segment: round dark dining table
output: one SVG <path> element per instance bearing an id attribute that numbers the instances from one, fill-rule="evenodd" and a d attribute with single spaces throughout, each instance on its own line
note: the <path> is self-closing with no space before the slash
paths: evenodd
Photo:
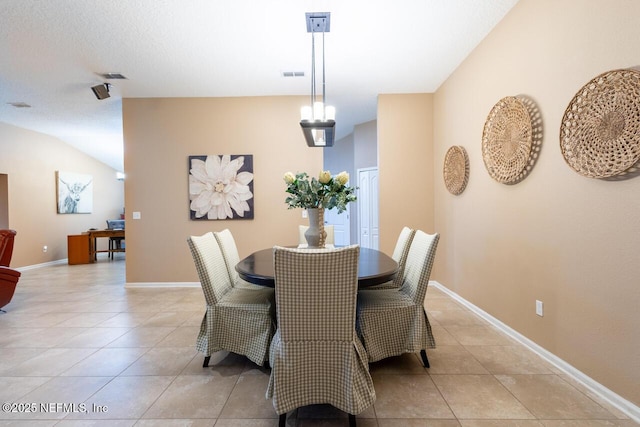
<path id="1" fill-rule="evenodd" d="M 383 252 L 373 249 L 360 247 L 358 270 L 358 288 L 364 288 L 384 283 L 393 280 L 397 272 L 398 266 L 397 262 Z M 246 281 L 258 285 L 268 287 L 275 287 L 274 269 L 273 262 L 273 248 L 267 248 L 255 252 L 243 259 L 236 265 L 236 269 L 240 277 Z"/>

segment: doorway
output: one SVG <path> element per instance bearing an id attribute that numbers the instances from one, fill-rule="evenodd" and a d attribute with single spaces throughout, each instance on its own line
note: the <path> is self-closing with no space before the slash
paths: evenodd
<path id="1" fill-rule="evenodd" d="M 364 168 L 357 170 L 358 194 L 358 237 L 360 246 L 379 250 L 379 191 L 378 168 Z"/>
<path id="2" fill-rule="evenodd" d="M 337 246 L 345 246 L 350 245 L 351 240 L 350 237 L 350 208 L 348 203 L 347 205 L 347 209 L 338 215 L 337 209 L 324 210 L 324 223 L 333 225 L 334 229 L 334 244 Z"/>

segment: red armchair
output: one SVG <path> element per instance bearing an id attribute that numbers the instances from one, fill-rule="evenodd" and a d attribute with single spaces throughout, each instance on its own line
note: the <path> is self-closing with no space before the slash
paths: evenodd
<path id="1" fill-rule="evenodd" d="M 9 266 L 12 254 L 15 235 L 17 234 L 15 230 L 2 229 L 4 230 L 0 230 L 0 266 Z"/>
<path id="2" fill-rule="evenodd" d="M 17 283 L 21 275 L 21 273 L 9 267 L 13 249 L 14 238 L 17 232 L 13 230 L 0 230 L 0 311 L 5 312 L 1 309 L 10 302 L 14 294 Z"/>
<path id="3" fill-rule="evenodd" d="M 20 272 L 11 268 L 3 266 L 0 266 L 0 311 L 5 312 L 1 309 L 5 306 L 10 302 L 14 294 L 17 283 L 21 275 Z"/>

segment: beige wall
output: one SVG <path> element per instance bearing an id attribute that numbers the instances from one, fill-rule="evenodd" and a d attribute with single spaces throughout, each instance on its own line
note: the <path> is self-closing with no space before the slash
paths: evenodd
<path id="1" fill-rule="evenodd" d="M 377 167 L 377 121 L 374 120 L 354 126 L 353 134 L 354 142 L 354 158 L 353 165 L 354 169 Z"/>
<path id="2" fill-rule="evenodd" d="M 637 251 L 640 246 L 640 179 L 609 181 L 581 177 L 566 165 L 559 147 L 559 130 L 564 110 L 576 92 L 593 77 L 608 70 L 638 66 L 640 2 L 631 0 L 522 0 L 434 95 L 435 229 L 442 234 L 436 260 L 436 280 L 629 401 L 640 405 L 640 264 Z M 545 128 L 539 159 L 529 176 L 517 185 L 501 185 L 488 176 L 481 157 L 481 135 L 488 112 L 500 98 L 520 94 L 533 98 L 540 109 Z M 453 196 L 446 191 L 441 175 L 444 154 L 451 145 L 464 145 L 470 158 L 470 181 L 462 196 Z M 544 301 L 544 317 L 535 316 L 535 299 Z M 381 149 L 381 176 L 389 151 Z"/>
<path id="3" fill-rule="evenodd" d="M 433 133 L 433 94 L 385 94 L 378 97 L 378 116 L 377 121 L 379 178 L 380 182 L 380 249 L 387 253 L 393 252 L 398 235 L 404 226 L 423 230 L 428 233 L 434 233 L 434 203 L 433 194 L 434 182 Z"/>
<path id="4" fill-rule="evenodd" d="M 115 170 L 53 137 L 6 124 L 0 122 L 0 174 L 6 174 L 8 183 L 8 219 L 9 227 L 17 231 L 11 265 L 15 268 L 35 265 L 67 258 L 67 234 L 78 234 L 90 228 L 105 228 L 107 219 L 118 218 L 124 205 L 123 183 L 116 180 Z M 62 171 L 93 175 L 93 212 L 89 214 L 57 214 L 56 181 L 55 171 Z M 106 248 L 106 242 L 99 242 L 101 248 Z M 48 250 L 45 254 L 42 249 L 44 245 L 48 246 Z"/>
<path id="5" fill-rule="evenodd" d="M 219 98 L 123 99 L 125 154 L 127 225 L 127 283 L 168 283 L 197 281 L 197 275 L 186 241 L 188 236 L 229 228 L 236 239 L 241 257 L 245 256 L 256 250 L 276 245 L 298 244 L 298 224 L 305 224 L 307 220 L 301 218 L 301 209 L 288 210 L 284 202 L 286 196 L 283 175 L 287 171 L 308 173 L 314 175 L 322 169 L 323 150 L 307 148 L 299 124 L 299 110 L 308 97 L 248 97 L 244 98 Z M 218 155 L 223 154 L 253 154 L 255 215 L 254 220 L 193 221 L 189 219 L 188 176 L 188 155 Z M 131 220 L 133 211 L 141 212 L 141 220 Z"/>

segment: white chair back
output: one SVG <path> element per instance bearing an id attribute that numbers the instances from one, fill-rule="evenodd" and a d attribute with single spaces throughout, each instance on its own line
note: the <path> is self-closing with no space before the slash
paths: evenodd
<path id="1" fill-rule="evenodd" d="M 234 237 L 228 228 L 221 231 L 213 233 L 220 247 L 226 265 L 227 271 L 231 281 L 231 283 L 235 285 L 239 279 L 239 275 L 235 268 L 240 260 L 238 249 Z"/>
<path id="2" fill-rule="evenodd" d="M 409 250 L 415 234 L 415 230 L 405 226 L 401 231 L 399 235 L 393 252 L 392 257 L 398 264 L 398 270 L 392 284 L 397 288 L 400 288 L 404 279 L 404 271 Z"/>
<path id="3" fill-rule="evenodd" d="M 213 306 L 232 288 L 223 255 L 213 233 L 209 232 L 201 236 L 189 236 L 188 242 L 194 261 L 205 297 L 207 305 Z"/>
<path id="4" fill-rule="evenodd" d="M 416 230 L 408 253 L 403 276 L 403 281 L 401 291 L 407 293 L 412 299 L 414 303 L 422 305 L 425 298 L 439 238 L 439 234 L 430 235 L 420 230 Z"/>

